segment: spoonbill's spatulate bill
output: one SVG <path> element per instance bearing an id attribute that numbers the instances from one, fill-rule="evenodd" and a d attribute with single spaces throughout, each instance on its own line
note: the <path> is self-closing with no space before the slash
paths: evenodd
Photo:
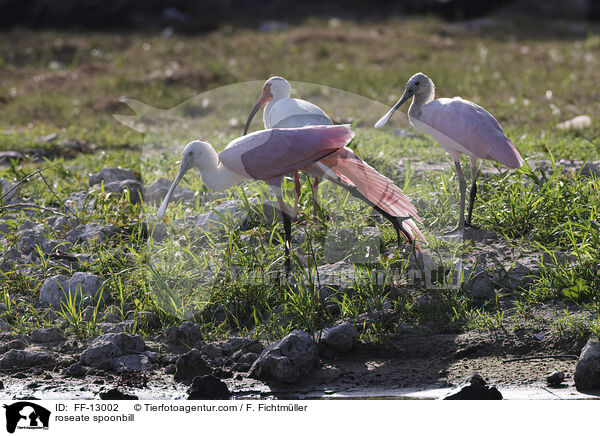
<path id="1" fill-rule="evenodd" d="M 436 140 L 450 155 L 454 162 L 460 185 L 460 212 L 457 231 L 463 232 L 465 225 L 471 226 L 471 217 L 477 190 L 476 180 L 479 159 L 487 159 L 496 161 L 510 168 L 520 168 L 525 162 L 510 139 L 506 137 L 501 127 L 495 118 L 483 108 L 474 103 L 458 97 L 434 99 L 435 89 L 432 80 L 423 73 L 417 73 L 410 78 L 403 94 L 397 103 L 375 124 L 375 128 L 381 128 L 387 123 L 395 111 L 407 100 L 412 97 L 413 99 L 408 112 L 409 121 L 418 131 L 432 135 Z M 471 187 L 468 214 L 466 222 L 464 216 L 466 189 L 466 181 L 460 163 L 461 154 L 466 154 L 470 160 L 473 178 Z"/>
<path id="2" fill-rule="evenodd" d="M 262 130 L 237 139 L 229 143 L 223 151 L 218 154 L 210 144 L 202 141 L 194 141 L 187 144 L 183 152 L 179 170 L 158 211 L 157 220 L 163 217 L 174 190 L 187 171 L 193 168 L 197 168 L 204 184 L 212 190 L 223 191 L 246 179 L 264 180 L 269 185 L 276 196 L 283 219 L 285 238 L 286 268 L 290 268 L 289 251 L 291 244 L 291 222 L 289 209 L 283 200 L 281 187 L 284 175 L 297 168 L 312 175 L 324 177 L 337 183 L 348 186 L 352 189 L 358 189 L 360 184 L 371 181 L 367 188 L 362 187 L 369 199 L 390 213 L 399 213 L 419 219 L 415 209 L 406 196 L 386 178 L 380 175 L 345 147 L 355 135 L 348 125 L 336 126 L 313 126 L 298 128 Z M 415 234 L 422 238 L 422 234 L 410 218 L 402 222 L 404 231 L 413 239 Z"/>
<path id="3" fill-rule="evenodd" d="M 410 242 L 414 242 L 414 233 L 424 240 L 422 235 L 409 216 L 417 216 L 416 211 L 412 208 L 401 213 L 398 209 L 387 207 L 380 207 L 386 200 L 373 196 L 374 186 L 380 184 L 377 189 L 383 189 L 393 193 L 393 199 L 401 198 L 410 204 L 410 200 L 388 179 L 382 176 L 366 164 L 355 154 L 348 149 L 344 153 L 336 154 L 335 159 L 335 165 L 340 165 L 343 155 L 345 160 L 344 167 L 347 171 L 349 167 L 360 168 L 360 172 L 353 174 L 353 179 L 340 180 L 339 175 L 334 178 L 329 177 L 319 168 L 312 166 L 307 172 L 314 176 L 313 191 L 313 209 L 316 217 L 318 208 L 317 199 L 318 184 L 319 179 L 326 178 L 351 192 L 352 195 L 367 203 L 391 222 L 397 233 L 398 242 L 400 246 L 401 234 Z M 306 100 L 291 98 L 291 87 L 288 81 L 281 77 L 275 76 L 267 80 L 264 85 L 260 97 L 252 109 L 245 125 L 244 134 L 246 134 L 253 118 L 264 104 L 263 120 L 265 128 L 289 128 L 316 125 L 333 125 L 332 119 L 320 108 Z M 298 176 L 298 170 L 294 170 L 295 190 L 295 202 L 292 216 L 296 216 L 300 191 L 300 184 Z M 386 187 L 381 187 L 382 182 Z"/>

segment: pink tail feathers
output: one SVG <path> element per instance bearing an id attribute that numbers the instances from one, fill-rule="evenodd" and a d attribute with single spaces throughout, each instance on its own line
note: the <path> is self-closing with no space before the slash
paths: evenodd
<path id="1" fill-rule="evenodd" d="M 331 170 L 346 183 L 357 188 L 364 197 L 376 206 L 393 216 L 408 218 L 402 221 L 402 227 L 416 241 L 415 235 L 423 241 L 427 241 L 411 217 L 422 223 L 415 207 L 407 196 L 388 178 L 379 173 L 349 149 L 345 148 L 324 158 L 320 162 Z"/>

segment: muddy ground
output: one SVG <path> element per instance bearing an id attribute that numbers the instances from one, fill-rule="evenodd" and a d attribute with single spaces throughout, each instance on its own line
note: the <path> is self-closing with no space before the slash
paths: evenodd
<path id="1" fill-rule="evenodd" d="M 476 330 L 458 334 L 430 334 L 415 332 L 396 335 L 379 344 L 360 342 L 348 353 L 322 352 L 317 367 L 294 384 L 270 383 L 246 377 L 243 373 L 225 371 L 220 374 L 231 390 L 233 398 L 278 399 L 328 398 L 333 397 L 403 398 L 409 394 L 430 390 L 447 390 L 460 385 L 463 380 L 473 372 L 479 372 L 490 385 L 496 385 L 500 391 L 522 390 L 527 398 L 527 391 L 544 390 L 550 397 L 568 393 L 575 395 L 573 378 L 577 357 L 586 340 L 575 338 L 556 340 L 539 329 L 522 329 L 511 333 Z M 146 384 L 138 376 L 131 379 L 97 370 L 90 371 L 82 378 L 65 377 L 60 370 L 78 359 L 77 353 L 62 353 L 54 368 L 39 368 L 0 376 L 3 386 L 0 397 L 4 399 L 99 399 L 101 394 L 114 387 L 125 393 L 134 395 L 141 399 L 186 399 L 188 385 L 175 382 L 172 375 L 166 374 L 164 366 L 145 372 Z M 557 387 L 547 387 L 546 376 L 557 369 L 566 374 L 565 382 Z M 159 342 L 146 341 L 150 350 L 159 351 L 159 357 L 168 359 L 170 351 Z M 550 308 L 539 307 L 539 315 L 551 314 Z M 589 398 L 600 398 L 600 392 L 586 392 Z M 56 347 L 47 347 L 56 352 Z"/>

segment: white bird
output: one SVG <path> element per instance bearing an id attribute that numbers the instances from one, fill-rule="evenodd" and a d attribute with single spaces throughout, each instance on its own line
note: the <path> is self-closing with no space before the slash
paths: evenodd
<path id="1" fill-rule="evenodd" d="M 317 125 L 332 125 L 333 121 L 322 109 L 306 100 L 291 98 L 291 86 L 287 80 L 278 76 L 273 76 L 265 82 L 260 96 L 251 111 L 244 128 L 245 136 L 253 118 L 260 109 L 266 103 L 263 113 L 263 120 L 265 128 L 287 128 Z M 364 162 L 349 149 L 345 149 L 346 155 L 362 165 L 363 180 L 353 179 L 351 184 L 337 178 L 325 177 L 347 190 L 355 197 L 367 203 L 392 223 L 396 231 L 398 245 L 400 245 L 401 234 L 410 242 L 416 242 L 416 236 L 425 241 L 424 237 L 410 217 L 411 215 L 416 217 L 416 210 L 392 210 L 381 203 L 381 198 L 373 197 L 371 187 L 375 185 L 384 183 L 388 188 L 392 186 L 401 193 L 394 192 L 394 195 L 402 195 L 409 202 L 408 198 L 388 179 L 382 176 L 370 167 L 368 171 L 364 171 Z M 300 184 L 297 168 L 294 172 L 295 192 L 295 199 L 292 217 L 296 217 L 300 190 Z M 319 177 L 312 171 L 314 177 L 313 190 L 313 212 L 316 217 L 318 209 L 317 196 Z M 381 178 L 376 183 L 374 178 Z M 362 173 L 355 173 L 356 177 Z"/>
<path id="2" fill-rule="evenodd" d="M 332 121 L 322 109 L 306 100 L 291 98 L 291 86 L 287 80 L 277 75 L 267 80 L 264 85 L 260 96 L 251 111 L 244 128 L 244 135 L 246 135 L 252 120 L 261 107 L 266 104 L 263 113 L 263 121 L 265 129 L 276 128 L 287 128 L 302 127 L 312 125 L 333 125 Z M 300 184 L 298 170 L 294 170 L 295 198 L 293 212 L 293 217 L 296 218 L 300 191 Z M 313 212 L 316 217 L 318 210 L 317 196 L 319 179 L 314 177 L 313 188 Z"/>
<path id="3" fill-rule="evenodd" d="M 420 132 L 430 134 L 450 155 L 454 162 L 460 185 L 460 214 L 457 228 L 448 234 L 461 233 L 466 226 L 471 226 L 471 217 L 477 190 L 476 181 L 479 159 L 486 159 L 496 161 L 510 168 L 520 168 L 525 162 L 510 139 L 506 137 L 499 123 L 488 111 L 476 104 L 458 97 L 434 99 L 435 88 L 432 80 L 423 73 L 417 73 L 410 78 L 403 94 L 397 103 L 375 124 L 375 128 L 381 128 L 387 123 L 393 114 L 407 99 L 414 97 L 408 112 L 409 122 Z M 467 155 L 471 163 L 472 181 L 467 220 L 464 219 L 466 188 L 466 181 L 460 163 L 461 154 Z"/>

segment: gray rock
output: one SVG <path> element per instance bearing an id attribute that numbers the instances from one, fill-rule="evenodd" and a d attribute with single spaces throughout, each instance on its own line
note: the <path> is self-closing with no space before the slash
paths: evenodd
<path id="1" fill-rule="evenodd" d="M 231 222 L 238 226 L 239 226 L 248 218 L 248 212 L 244 209 L 242 201 L 238 200 L 226 200 L 209 212 L 199 215 L 195 224 L 198 227 L 206 229 L 211 228 L 215 229 L 222 228 L 225 223 Z"/>
<path id="2" fill-rule="evenodd" d="M 14 151 L 3 151 L 1 152 L 0 153 L 0 164 L 2 165 L 7 164 L 12 160 L 20 161 L 21 160 L 25 157 L 22 153 Z"/>
<path id="3" fill-rule="evenodd" d="M 36 138 L 35 142 L 38 144 L 50 143 L 53 142 L 58 139 L 58 134 L 55 132 L 53 132 L 49 134 L 41 137 Z"/>
<path id="4" fill-rule="evenodd" d="M 272 378 L 278 381 L 291 383 L 296 381 L 300 377 L 313 369 L 317 361 L 317 348 L 311 336 L 305 332 L 300 330 L 295 330 L 281 340 L 270 345 L 262 352 L 249 371 L 249 375 L 264 378 Z"/>
<path id="5" fill-rule="evenodd" d="M 335 351 L 342 352 L 348 352 L 352 349 L 354 342 L 359 336 L 358 331 L 354 325 L 348 322 L 343 322 L 345 323 L 323 330 L 322 333 L 321 342 Z"/>
<path id="6" fill-rule="evenodd" d="M 37 250 L 36 247 L 39 247 L 43 253 L 50 253 L 59 245 L 60 241 L 49 241 L 41 230 L 37 229 L 23 230 L 19 235 L 19 238 L 17 242 L 17 249 L 21 255 L 28 255 L 33 252 L 37 254 Z"/>
<path id="7" fill-rule="evenodd" d="M 233 354 L 239 350 L 244 350 L 247 352 L 258 352 L 262 351 L 260 344 L 256 341 L 241 337 L 232 337 L 224 341 L 217 344 L 223 351 L 228 356 Z M 258 348 L 261 351 L 257 351 Z"/>
<path id="8" fill-rule="evenodd" d="M 516 262 L 512 268 L 508 270 L 506 274 L 502 274 L 499 278 L 500 285 L 508 289 L 514 290 L 527 287 L 535 280 L 535 272 L 521 262 Z"/>
<path id="9" fill-rule="evenodd" d="M 576 261 L 576 257 L 559 251 L 555 251 L 551 254 L 544 252 L 542 255 L 542 262 L 545 266 L 550 267 L 559 265 L 561 266 L 565 266 L 575 261 Z"/>
<path id="10" fill-rule="evenodd" d="M 153 363 L 157 363 L 159 361 L 159 357 L 157 353 L 150 351 L 145 351 L 143 354 L 148 357 L 149 361 Z"/>
<path id="11" fill-rule="evenodd" d="M 90 186 L 92 186 L 104 182 L 104 185 L 114 182 L 120 182 L 126 180 L 139 180 L 134 171 L 129 169 L 113 168 L 105 168 L 96 173 L 90 174 L 89 179 Z"/>
<path id="12" fill-rule="evenodd" d="M 122 322 L 114 323 L 103 322 L 98 325 L 103 334 L 116 333 L 133 332 L 135 328 L 135 320 L 127 320 Z"/>
<path id="13" fill-rule="evenodd" d="M 0 331 L 10 331 L 11 329 L 10 325 L 3 320 L 5 319 L 0 318 Z"/>
<path id="14" fill-rule="evenodd" d="M 153 219 L 146 219 L 144 222 L 145 227 L 148 234 L 151 234 L 152 238 L 155 242 L 159 242 L 165 239 L 168 234 L 167 232 L 166 225 L 162 222 L 157 222 Z"/>
<path id="15" fill-rule="evenodd" d="M 85 377 L 86 375 L 86 371 L 80 363 L 75 363 L 66 368 L 63 371 L 63 375 L 70 377 L 78 378 Z"/>
<path id="16" fill-rule="evenodd" d="M 47 223 L 54 231 L 61 232 L 67 232 L 75 227 L 80 224 L 77 219 L 67 216 L 58 216 L 47 219 Z"/>
<path id="17" fill-rule="evenodd" d="M 0 178 L 0 197 L 5 203 L 12 199 L 18 195 L 22 185 L 18 185 L 7 180 Z"/>
<path id="18" fill-rule="evenodd" d="M 548 386 L 553 387 L 560 386 L 564 380 L 565 376 L 564 372 L 560 371 L 555 371 L 547 375 L 546 380 Z"/>
<path id="19" fill-rule="evenodd" d="M 159 178 L 147 187 L 144 189 L 144 201 L 158 206 L 163 201 L 169 189 L 172 182 L 165 178 Z M 188 202 L 193 199 L 194 195 L 189 189 L 177 186 L 174 191 L 170 201 L 174 202 L 181 201 Z"/>
<path id="20" fill-rule="evenodd" d="M 104 192 L 116 194 L 120 197 L 124 192 L 129 191 L 129 199 L 130 203 L 135 204 L 140 203 L 143 195 L 143 190 L 142 185 L 139 181 L 135 180 L 125 180 L 121 181 L 117 181 L 105 184 L 104 185 Z"/>
<path id="21" fill-rule="evenodd" d="M 502 395 L 495 386 L 488 386 L 486 381 L 477 373 L 474 373 L 466 379 L 463 385 L 458 387 L 443 397 L 442 400 L 501 400 L 503 399 Z"/>
<path id="22" fill-rule="evenodd" d="M 464 273 L 464 279 L 462 285 L 463 290 L 465 290 L 472 299 L 479 302 L 483 302 L 495 299 L 496 295 L 496 292 L 490 279 L 488 271 L 484 269 L 478 268 L 474 271 L 466 266 Z"/>
<path id="23" fill-rule="evenodd" d="M 52 355 L 45 352 L 11 349 L 0 358 L 0 369 L 8 369 L 31 368 L 31 367 L 49 365 L 55 362 Z"/>
<path id="24" fill-rule="evenodd" d="M 118 323 L 122 321 L 122 319 L 120 315 L 119 316 L 120 308 L 114 305 L 112 305 L 107 307 L 103 313 L 102 312 L 103 321 L 107 323 Z"/>
<path id="25" fill-rule="evenodd" d="M 111 401 L 120 400 L 138 400 L 138 396 L 125 393 L 116 388 L 113 388 L 104 392 L 100 392 L 99 395 L 102 400 L 107 400 Z"/>
<path id="26" fill-rule="evenodd" d="M 91 273 L 77 272 L 70 278 L 63 275 L 59 275 L 47 278 L 42 285 L 39 298 L 40 303 L 52 306 L 55 309 L 61 309 L 61 302 L 66 302 L 69 298 L 78 305 L 83 297 L 83 304 L 95 306 L 100 299 L 102 305 L 105 302 L 104 281 L 99 277 Z"/>
<path id="27" fill-rule="evenodd" d="M 18 226 L 17 230 L 18 232 L 22 232 L 26 230 L 32 230 L 37 228 L 38 230 L 42 230 L 43 226 L 40 224 L 30 220 L 25 220 Z"/>
<path id="28" fill-rule="evenodd" d="M 224 354 L 223 349 L 213 344 L 204 344 L 200 349 L 202 355 L 213 361 L 217 362 L 221 362 L 224 358 Z"/>
<path id="29" fill-rule="evenodd" d="M 404 321 L 400 321 L 397 326 L 396 332 L 400 334 L 411 334 L 416 332 L 416 331 L 415 327 L 409 324 Z"/>
<path id="30" fill-rule="evenodd" d="M 327 264 L 318 266 L 318 279 L 319 291 L 322 297 L 331 295 L 332 292 L 343 290 L 349 290 L 354 286 L 355 270 L 352 264 L 341 261 L 331 264 Z M 316 273 L 315 275 L 315 280 L 317 280 Z"/>
<path id="31" fill-rule="evenodd" d="M 4 237 L 11 232 L 11 227 L 3 223 L 0 223 L 0 238 Z"/>
<path id="32" fill-rule="evenodd" d="M 132 335 L 124 333 L 108 333 L 94 339 L 90 345 L 81 355 L 80 361 L 84 365 L 104 369 L 113 369 L 112 360 L 124 356 L 132 354 L 138 354 L 144 352 L 145 344 L 141 337 L 137 335 Z"/>
<path id="33" fill-rule="evenodd" d="M 581 174 L 585 176 L 599 178 L 600 176 L 600 161 L 597 161 L 593 162 L 586 162 L 581 169 Z"/>
<path id="34" fill-rule="evenodd" d="M 50 308 L 46 308 L 42 313 L 42 316 L 46 319 L 52 321 L 58 320 L 59 316 L 56 311 Z"/>
<path id="35" fill-rule="evenodd" d="M 377 310 L 360 314 L 354 319 L 350 320 L 359 331 L 362 331 L 368 327 L 374 324 L 381 323 L 386 324 L 391 322 L 397 315 L 397 311 L 393 309 L 383 309 L 381 310 Z"/>
<path id="36" fill-rule="evenodd" d="M 88 306 L 83 310 L 82 315 L 82 317 L 84 321 L 89 322 L 101 319 L 102 317 L 102 312 L 98 311 L 97 311 L 95 306 Z"/>
<path id="37" fill-rule="evenodd" d="M 212 370 L 202 356 L 201 352 L 198 349 L 194 348 L 179 357 L 176 362 L 176 371 L 174 376 L 174 380 L 180 382 L 188 382 L 198 376 L 202 376 L 211 374 Z"/>
<path id="38" fill-rule="evenodd" d="M 250 368 L 251 368 L 251 364 L 246 363 L 242 362 L 236 362 L 231 366 L 231 370 L 235 372 L 247 373 Z"/>
<path id="39" fill-rule="evenodd" d="M 250 364 L 250 365 L 254 363 L 258 357 L 258 354 L 252 352 L 248 352 L 241 355 L 237 360 L 238 363 L 243 363 Z"/>
<path id="40" fill-rule="evenodd" d="M 493 232 L 488 230 L 471 227 L 466 227 L 463 233 L 463 238 L 466 240 L 470 240 L 476 242 L 489 241 L 493 240 L 497 240 L 498 238 L 497 234 Z"/>
<path id="41" fill-rule="evenodd" d="M 195 377 L 188 391 L 189 395 L 188 400 L 226 400 L 230 398 L 231 394 L 227 385 L 220 379 L 212 375 L 206 375 L 199 377 Z"/>
<path id="42" fill-rule="evenodd" d="M 88 244 L 95 242 L 101 242 L 116 234 L 117 230 L 117 227 L 112 225 L 82 224 L 65 234 L 65 239 L 73 244 L 78 243 Z"/>
<path id="43" fill-rule="evenodd" d="M 252 211 L 259 215 L 259 217 L 263 224 L 268 226 L 275 222 L 283 222 L 282 216 L 277 202 L 272 200 L 267 200 L 260 203 L 252 203 Z"/>
<path id="44" fill-rule="evenodd" d="M 147 355 L 143 354 L 130 354 L 132 355 L 127 355 L 116 358 L 111 361 L 111 366 L 113 371 L 120 373 L 124 371 L 130 371 L 141 372 L 149 370 L 152 366 L 150 360 Z"/>
<path id="45" fill-rule="evenodd" d="M 34 343 L 50 343 L 59 342 L 64 339 L 62 331 L 56 327 L 51 328 L 33 330 L 31 333 L 31 338 Z"/>
<path id="46" fill-rule="evenodd" d="M 64 201 L 65 205 L 78 211 L 91 211 L 95 207 L 96 199 L 93 194 L 87 191 L 80 191 L 70 194 Z"/>
<path id="47" fill-rule="evenodd" d="M 151 311 L 142 311 L 144 312 L 139 312 L 135 315 L 134 320 L 135 324 L 138 329 L 147 330 L 153 330 L 157 329 L 161 327 L 161 321 L 159 316 L 155 312 Z"/>
<path id="48" fill-rule="evenodd" d="M 179 345 L 185 345 L 189 347 L 195 347 L 202 342 L 202 334 L 200 326 L 197 325 L 189 321 L 184 321 L 181 325 L 168 327 L 165 332 L 165 337 L 170 344 Z"/>
<path id="49" fill-rule="evenodd" d="M 582 350 L 578 361 L 576 365 L 574 377 L 575 385 L 578 390 L 585 390 L 600 389 L 600 341 L 592 339 L 590 339 Z"/>
<path id="50" fill-rule="evenodd" d="M 12 339 L 14 340 L 10 340 L 7 344 L 0 345 L 0 354 L 2 354 L 13 349 L 21 350 L 26 348 L 27 344 L 21 339 Z"/>

